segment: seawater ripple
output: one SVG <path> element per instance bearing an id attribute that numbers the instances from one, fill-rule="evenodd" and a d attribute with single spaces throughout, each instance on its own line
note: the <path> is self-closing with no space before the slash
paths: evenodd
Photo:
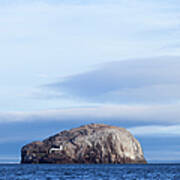
<path id="1" fill-rule="evenodd" d="M 180 164 L 158 164 L 136 165 L 107 165 L 109 164 L 103 165 L 58 165 L 44 164 L 38 165 L 8 164 L 6 165 L 2 164 L 0 166 L 0 180 L 72 180 L 70 179 L 77 180 L 116 180 L 155 180 L 180 180 Z"/>

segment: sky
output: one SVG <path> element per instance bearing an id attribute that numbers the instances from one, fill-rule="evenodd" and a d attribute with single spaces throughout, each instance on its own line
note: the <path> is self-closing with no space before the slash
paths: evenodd
<path id="1" fill-rule="evenodd" d="M 103 0 L 0 0 L 0 108 L 0 163 L 20 162 L 20 150 L 22 146 L 36 140 L 41 140 L 62 130 L 69 129 L 90 123 L 103 123 L 127 128 L 141 143 L 145 157 L 150 162 L 180 162 L 180 93 L 180 37 L 180 0 L 148 0 L 115 0 L 109 1 Z"/>

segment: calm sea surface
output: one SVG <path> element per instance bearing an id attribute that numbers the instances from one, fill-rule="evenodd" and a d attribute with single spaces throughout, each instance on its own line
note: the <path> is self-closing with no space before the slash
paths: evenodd
<path id="1" fill-rule="evenodd" d="M 153 164 L 145 165 L 22 165 L 18 164 L 14 165 L 5 165 L 1 164 L 0 167 L 0 180 L 45 180 L 43 179 L 50 180 L 66 180 L 71 179 L 75 180 L 79 179 L 90 180 L 97 180 L 101 179 L 106 180 L 120 180 L 122 179 L 127 180 L 131 179 L 138 180 L 149 179 L 154 180 L 158 179 L 166 180 L 170 179 L 175 180 L 180 180 L 180 164 L 168 165 L 163 164 L 163 165 L 158 164 L 154 165 Z"/>

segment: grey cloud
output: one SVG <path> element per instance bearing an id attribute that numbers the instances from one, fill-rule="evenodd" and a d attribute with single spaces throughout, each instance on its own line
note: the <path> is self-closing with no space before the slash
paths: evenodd
<path id="1" fill-rule="evenodd" d="M 77 98 L 82 99 L 87 101 L 100 102 L 132 103 L 145 103 L 154 102 L 158 103 L 171 102 L 177 101 L 180 97 L 179 90 L 180 92 L 180 57 L 158 57 L 154 58 L 150 58 L 137 60 L 138 59 L 127 60 L 114 62 L 102 65 L 102 67 L 93 71 L 88 72 L 67 77 L 63 81 L 52 84 L 46 86 L 57 91 L 62 92 L 67 96 L 73 98 Z"/>

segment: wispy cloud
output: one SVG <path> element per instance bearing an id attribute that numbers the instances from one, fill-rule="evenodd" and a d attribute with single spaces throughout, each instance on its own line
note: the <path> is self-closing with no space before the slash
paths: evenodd
<path id="1" fill-rule="evenodd" d="M 17 142 L 16 143 L 18 142 L 27 141 L 27 140 L 32 141 L 33 139 L 33 137 L 31 138 L 24 136 L 17 136 L 13 137 L 15 136 L 7 137 L 8 136 L 4 137 L 1 137 L 0 140 L 0 144 L 13 143 Z M 34 136 L 34 139 L 36 139 L 37 135 L 35 138 Z"/>
<path id="2" fill-rule="evenodd" d="M 180 106 L 179 104 L 173 104 L 169 105 L 100 105 L 92 107 L 84 107 L 68 108 L 53 110 L 40 111 L 32 112 L 18 112 L 0 113 L 0 123 L 17 122 L 51 122 L 55 121 L 78 122 L 85 119 L 84 123 L 101 121 L 102 122 L 112 122 L 110 121 L 119 122 L 128 122 L 126 123 L 132 122 L 138 124 L 139 122 L 147 124 L 172 124 L 172 125 L 180 123 L 180 114 L 179 110 Z"/>
<path id="3" fill-rule="evenodd" d="M 179 90 L 180 92 L 180 79 L 178 78 L 180 75 L 180 57 L 170 57 L 166 57 L 148 58 L 137 60 L 128 60 L 116 62 L 105 64 L 100 68 L 96 70 L 67 77 L 63 81 L 48 85 L 51 91 L 53 89 L 57 91 L 62 92 L 67 96 L 86 100 L 92 102 L 101 102 L 128 103 L 175 103 L 179 101 L 180 97 Z"/>
<path id="4" fill-rule="evenodd" d="M 133 133 L 134 135 L 141 136 L 153 136 L 155 137 L 160 136 L 164 137 L 169 136 L 179 137 L 180 135 L 180 125 L 168 126 L 159 126 L 155 125 L 157 126 L 143 126 L 130 128 L 129 131 Z"/>

